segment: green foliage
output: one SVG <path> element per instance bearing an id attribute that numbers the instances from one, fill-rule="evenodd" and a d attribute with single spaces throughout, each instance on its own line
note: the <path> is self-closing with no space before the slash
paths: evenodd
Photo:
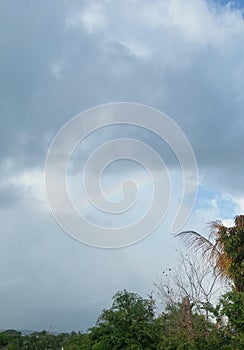
<path id="1" fill-rule="evenodd" d="M 222 297 L 220 301 L 221 309 L 221 315 L 224 315 L 228 317 L 229 323 L 232 328 L 236 331 L 244 333 L 244 292 L 239 292 L 234 291 L 227 293 Z"/>
<path id="2" fill-rule="evenodd" d="M 234 283 L 235 289 L 240 292 L 244 292 L 244 216 L 240 215 L 235 217 L 235 225 L 230 228 L 225 228 L 223 225 L 221 229 L 221 234 L 219 239 L 224 246 L 225 252 L 229 261 L 228 271 L 230 276 Z"/>
<path id="3" fill-rule="evenodd" d="M 87 335 L 78 333 L 66 334 L 66 333 L 55 335 L 44 331 L 42 332 L 35 332 L 30 335 L 9 338 L 8 345 L 5 349 L 12 350 L 60 350 L 63 348 L 66 350 L 87 350 L 92 348 L 84 346 L 88 343 L 86 341 Z"/>
<path id="4" fill-rule="evenodd" d="M 190 326 L 185 324 L 182 317 L 182 303 L 169 304 L 158 318 L 155 314 L 155 302 L 151 297 L 144 299 L 134 293 L 123 291 L 114 296 L 111 308 L 103 311 L 98 319 L 96 326 L 92 328 L 85 334 L 80 333 L 62 334 L 54 335 L 47 332 L 36 332 L 30 335 L 23 336 L 19 333 L 7 332 L 0 333 L 0 347 L 7 350 L 62 350 L 116 350 L 175 350 L 179 349 L 190 350 L 241 350 L 244 346 L 244 329 L 243 323 L 244 309 L 243 305 L 244 299 L 243 294 L 235 291 L 227 293 L 220 300 L 216 308 L 209 304 L 202 306 L 215 318 L 213 323 L 197 310 L 191 309 L 191 319 Z"/>
<path id="5" fill-rule="evenodd" d="M 220 298 L 219 302 L 216 307 L 209 307 L 209 311 L 213 313 L 216 318 L 220 330 L 227 338 L 231 339 L 231 344 L 238 349 L 244 348 L 244 293 L 234 290 L 225 294 Z"/>
<path id="6" fill-rule="evenodd" d="M 235 225 L 232 227 L 225 227 L 221 221 L 213 221 L 211 224 L 212 231 L 208 238 L 194 231 L 185 231 L 181 232 L 176 236 L 180 236 L 185 241 L 186 245 L 196 251 L 200 249 L 203 255 L 208 258 L 214 268 L 214 271 L 219 273 L 223 277 L 231 279 L 234 284 L 235 289 L 239 292 L 244 292 L 244 215 L 235 216 Z"/>
<path id="7" fill-rule="evenodd" d="M 5 332 L 1 332 L 0 335 L 0 348 L 1 348 L 9 343 L 10 339 L 10 338 Z"/>
<path id="8" fill-rule="evenodd" d="M 84 334 L 72 332 L 71 334 L 66 337 L 66 338 L 62 343 L 62 347 L 66 350 L 90 350 L 92 347 L 90 338 L 89 334 Z"/>
<path id="9" fill-rule="evenodd" d="M 176 303 L 178 304 L 168 306 L 165 311 L 161 316 L 161 323 L 162 337 L 161 348 L 166 350 L 181 349 L 189 350 L 212 349 L 218 350 L 222 349 L 226 341 L 227 340 L 222 337 L 222 333 L 216 328 L 215 324 L 205 319 L 205 317 L 197 312 L 192 313 L 192 324 L 191 328 L 187 328 L 182 324 L 181 315 L 181 303 Z"/>
<path id="10" fill-rule="evenodd" d="M 30 335 L 22 336 L 20 332 L 11 330 L 0 333 L 0 348 L 7 350 L 63 350 L 181 350 L 239 350 L 244 349 L 244 215 L 235 218 L 235 227 L 227 228 L 217 221 L 213 226 L 216 231 L 216 240 L 215 245 L 200 235 L 192 231 L 183 232 L 186 236 L 193 235 L 193 243 L 210 248 L 212 252 L 216 252 L 216 243 L 220 248 L 216 266 L 221 268 L 232 280 L 234 284 L 232 291 L 223 295 L 216 306 L 212 306 L 207 299 L 197 301 L 202 308 L 191 307 L 188 296 L 188 304 L 177 300 L 169 302 L 164 312 L 157 318 L 155 312 L 155 301 L 150 297 L 144 299 L 138 295 L 125 290 L 117 293 L 114 297 L 111 308 L 103 310 L 95 326 L 90 329 L 87 334 L 75 333 L 54 335 L 47 332 L 36 332 Z M 189 274 L 190 288 L 199 287 L 192 282 L 196 280 Z M 196 269 L 192 269 L 191 273 L 197 273 Z"/>
<path id="11" fill-rule="evenodd" d="M 144 299 L 136 294 L 123 291 L 116 294 L 113 299 L 113 303 L 111 308 L 103 311 L 97 322 L 96 326 L 90 329 L 90 335 L 93 342 L 92 350 L 121 349 L 127 350 L 138 349 L 157 349 L 160 341 L 160 333 L 159 329 L 160 325 L 157 319 L 156 321 L 154 310 L 155 308 L 155 303 L 152 298 Z"/>

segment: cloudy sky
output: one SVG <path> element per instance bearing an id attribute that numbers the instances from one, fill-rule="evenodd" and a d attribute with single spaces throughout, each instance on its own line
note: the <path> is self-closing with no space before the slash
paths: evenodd
<path id="1" fill-rule="evenodd" d="M 84 330 L 94 324 L 101 310 L 108 307 L 115 292 L 125 288 L 145 296 L 153 290 L 153 284 L 164 267 L 174 264 L 178 242 L 170 233 L 174 209 L 179 199 L 177 195 L 181 182 L 175 157 L 170 155 L 171 150 L 150 135 L 126 128 L 116 128 L 99 132 L 78 148 L 69 187 L 73 193 L 77 188 L 84 158 L 106 140 L 123 135 L 147 140 L 168 162 L 168 169 L 175 185 L 169 214 L 155 232 L 144 240 L 127 248 L 112 250 L 90 247 L 74 240 L 59 228 L 50 213 L 45 196 L 44 181 L 44 166 L 48 149 L 53 138 L 62 126 L 78 113 L 98 105 L 118 101 L 128 101 L 149 105 L 167 114 L 179 125 L 189 139 L 197 159 L 199 170 L 199 188 L 195 206 L 185 228 L 207 232 L 206 225 L 210 220 L 221 219 L 228 225 L 234 216 L 244 211 L 243 139 L 244 81 L 244 23 L 242 1 L 170 0 L 150 0 L 32 1 L 1 0 L 0 5 L 0 109 L 1 113 L 0 162 L 0 207 L 1 229 L 0 260 L 0 328 L 75 330 Z M 110 180 L 104 180 L 105 187 L 123 175 L 141 172 L 133 164 L 114 165 L 108 173 Z M 135 217 L 143 211 L 145 202 L 150 196 L 150 187 L 145 180 L 141 189 L 141 205 L 135 213 Z M 103 222 L 109 219 L 98 215 L 97 220 Z M 86 209 L 86 214 L 93 217 L 94 213 Z M 122 220 L 132 220 L 131 216 Z"/>

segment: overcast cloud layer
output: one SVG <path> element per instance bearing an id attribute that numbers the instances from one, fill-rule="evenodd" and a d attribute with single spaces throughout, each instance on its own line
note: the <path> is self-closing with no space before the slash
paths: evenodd
<path id="1" fill-rule="evenodd" d="M 153 235 L 135 246 L 114 251 L 91 248 L 74 241 L 57 226 L 49 212 L 44 195 L 43 174 L 45 158 L 52 138 L 71 117 L 88 108 L 113 101 L 131 101 L 149 105 L 164 112 L 176 121 L 188 137 L 195 152 L 199 166 L 200 186 L 196 205 L 186 227 L 204 231 L 207 222 L 219 218 L 228 221 L 244 210 L 243 148 L 244 70 L 244 28 L 243 9 L 239 2 L 188 0 L 63 1 L 19 1 L 3 0 L 0 4 L 0 113 L 1 117 L 0 140 L 0 208 L 1 230 L 0 261 L 0 328 L 17 328 L 69 330 L 85 329 L 94 323 L 101 309 L 108 307 L 112 296 L 117 291 L 125 288 L 145 295 L 151 291 L 157 276 L 164 266 L 173 264 L 177 242 L 169 233 L 180 181 L 175 160 L 168 148 L 150 135 L 131 129 L 112 129 L 103 135 L 100 131 L 80 147 L 80 158 L 84 158 L 99 144 L 118 135 L 131 136 L 147 140 L 168 161 L 175 183 L 173 202 L 167 218 Z M 78 167 L 73 169 L 73 186 L 77 184 Z"/>

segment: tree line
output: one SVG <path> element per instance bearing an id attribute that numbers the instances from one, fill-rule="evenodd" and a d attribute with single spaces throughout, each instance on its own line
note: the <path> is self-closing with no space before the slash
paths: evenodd
<path id="1" fill-rule="evenodd" d="M 183 349 L 187 350 L 218 349 L 240 350 L 244 348 L 244 215 L 235 216 L 234 227 L 226 228 L 221 221 L 211 222 L 211 234 L 206 237 L 194 231 L 183 231 L 179 235 L 194 254 L 186 255 L 180 255 L 179 269 L 168 268 L 163 271 L 160 281 L 156 283 L 157 298 L 163 302 L 164 308 L 163 312 L 158 312 L 156 306 L 156 299 L 151 295 L 144 298 L 135 293 L 125 290 L 117 292 L 113 298 L 111 307 L 102 311 L 94 327 L 89 328 L 86 333 L 64 333 L 56 335 L 43 331 L 24 336 L 19 332 L 12 330 L 0 333 L 0 347 L 7 350 L 118 350 L 172 350 Z M 223 285 L 219 281 L 225 282 L 224 292 L 219 293 L 218 299 L 214 301 L 214 295 Z"/>

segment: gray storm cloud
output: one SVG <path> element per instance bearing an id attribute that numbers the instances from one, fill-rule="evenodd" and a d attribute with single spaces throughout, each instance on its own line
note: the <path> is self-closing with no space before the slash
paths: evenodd
<path id="1" fill-rule="evenodd" d="M 201 200 L 210 202 L 205 193 L 229 194 L 242 209 L 244 181 L 242 163 L 244 143 L 243 133 L 244 83 L 244 30 L 243 9 L 232 5 L 221 5 L 220 1 L 189 0 L 161 1 L 81 1 L 23 2 L 3 0 L 0 5 L 0 111 L 1 115 L 0 142 L 0 213 L 1 221 L 0 270 L 1 286 L 0 293 L 1 305 L 0 328 L 19 327 L 41 329 L 51 326 L 59 330 L 83 329 L 92 324 L 102 308 L 107 307 L 114 292 L 126 288 L 145 293 L 150 292 L 156 275 L 164 264 L 171 263 L 176 243 L 169 234 L 170 219 L 152 236 L 139 244 L 128 249 L 111 252 L 89 248 L 76 242 L 64 234 L 55 224 L 49 212 L 44 198 L 43 173 L 45 158 L 52 138 L 68 119 L 84 110 L 107 102 L 124 101 L 142 103 L 157 108 L 171 117 L 178 123 L 190 141 L 198 160 L 201 183 L 201 196 L 189 224 L 201 228 L 210 220 L 222 215 L 221 208 L 211 202 L 211 209 L 199 208 Z M 165 157 L 171 170 L 175 170 L 177 166 L 175 159 L 167 147 L 151 134 L 144 134 L 134 129 L 120 130 L 112 128 L 107 135 L 97 134 L 90 140 L 92 145 L 99 144 L 114 136 L 127 135 L 146 141 Z M 81 158 L 87 157 L 90 145 L 88 141 L 81 149 Z M 176 175 L 176 193 L 178 184 Z"/>

